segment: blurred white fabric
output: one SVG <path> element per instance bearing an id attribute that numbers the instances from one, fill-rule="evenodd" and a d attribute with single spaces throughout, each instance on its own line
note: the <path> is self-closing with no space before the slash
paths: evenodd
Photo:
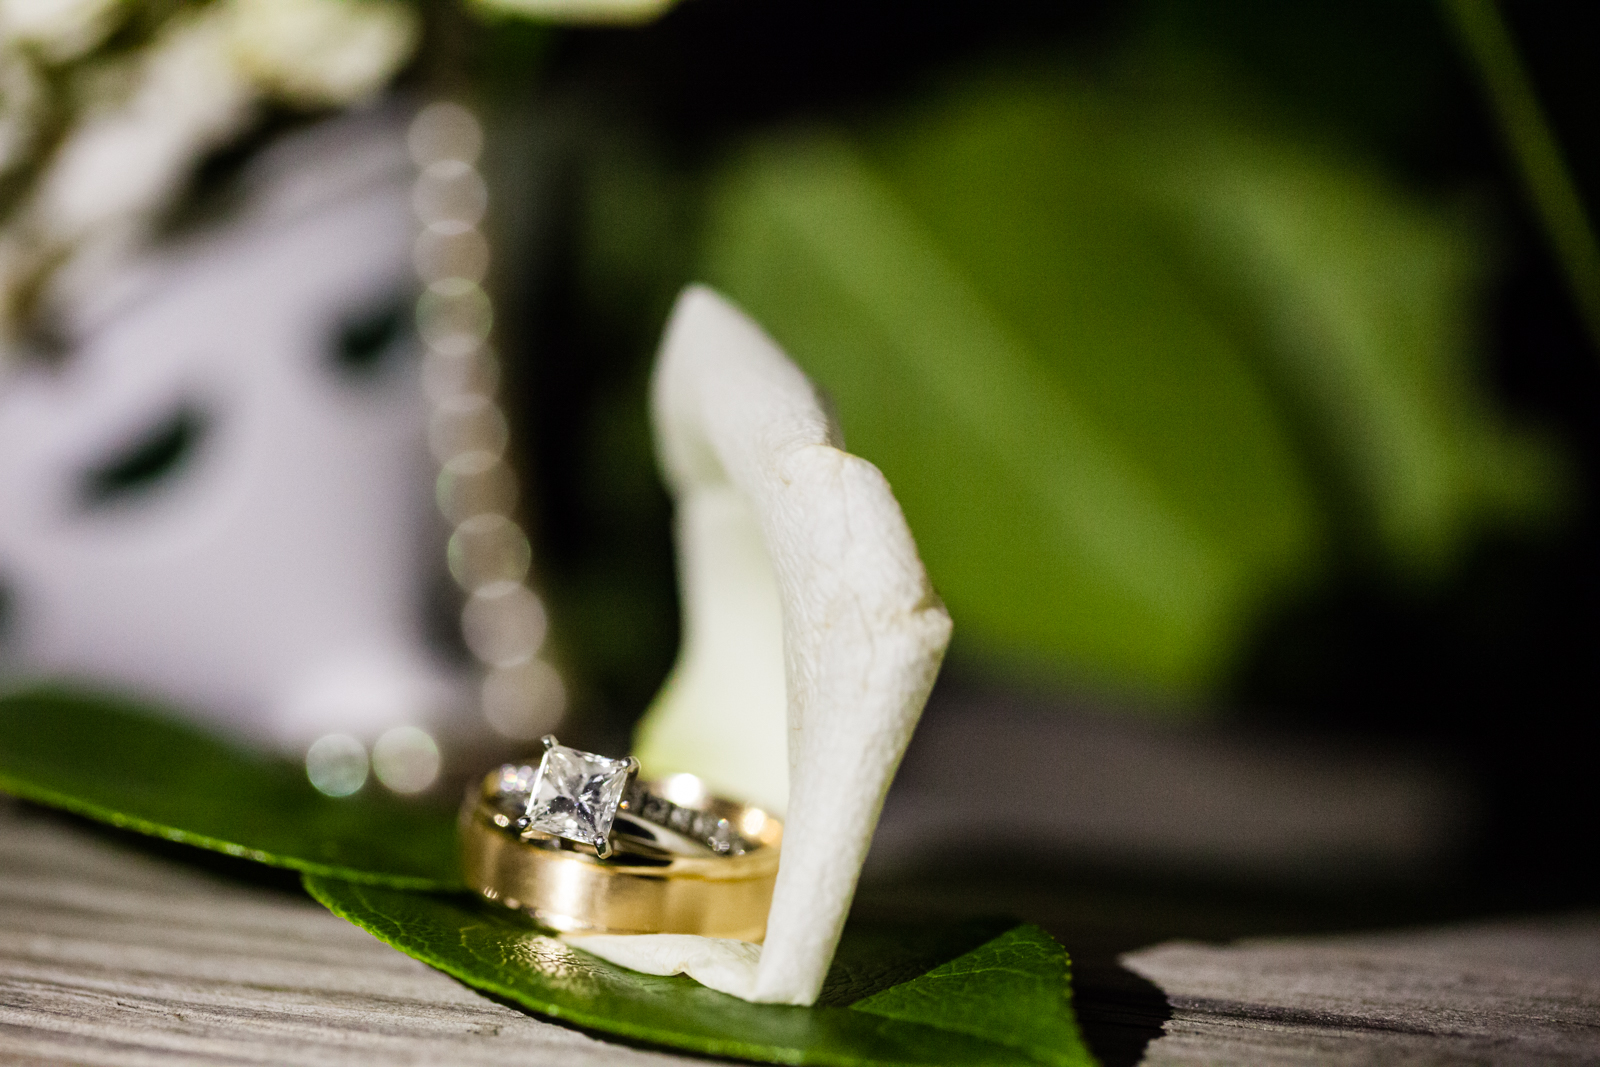
<path id="1" fill-rule="evenodd" d="M 379 112 L 327 122 L 269 148 L 245 173 L 243 202 L 228 219 L 123 266 L 75 302 L 68 324 L 69 354 L 56 366 L 30 366 L 0 383 L 0 592 L 8 605 L 0 625 L 0 668 L 9 684 L 32 678 L 66 678 L 159 699 L 201 722 L 258 744 L 296 750 L 331 730 L 370 739 L 400 723 L 433 728 L 464 702 L 461 680 L 429 651 L 423 628 L 425 585 L 443 553 L 429 508 L 431 477 L 425 442 L 425 408 L 414 351 L 391 351 L 358 374 L 337 365 L 339 332 L 353 319 L 398 309 L 389 346 L 411 346 L 411 172 L 400 123 Z M 94 493 L 94 474 L 140 462 L 157 469 L 124 492 Z"/>

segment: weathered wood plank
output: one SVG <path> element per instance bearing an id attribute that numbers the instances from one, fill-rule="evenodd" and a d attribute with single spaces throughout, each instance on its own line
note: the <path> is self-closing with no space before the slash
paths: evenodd
<path id="1" fill-rule="evenodd" d="M 56 819 L 39 816 L 0 797 L 0 1062 L 133 1066 L 181 1064 L 407 1065 L 610 1064 L 669 1064 L 689 1061 L 604 1042 L 503 1006 L 395 951 L 296 893 L 236 882 L 129 848 Z"/>
<path id="2" fill-rule="evenodd" d="M 1148 1065 L 1250 1064 L 1260 1067 L 1483 1064 L 1512 1065 L 1600 1063 L 1600 916 L 1585 914 L 1525 921 L 1485 923 L 1381 934 L 1243 941 L 1227 947 L 1175 942 L 1124 955 L 1124 964 L 1164 990 L 1174 1013 L 1145 1054 Z"/>
<path id="3" fill-rule="evenodd" d="M 0 799 L 0 1062 L 109 1065 L 299 1063 L 313 1067 L 370 1064 L 681 1064 L 695 1061 L 608 1043 L 505 1007 L 394 951 L 294 892 L 219 876 Z M 1404 933 L 1246 941 L 1224 946 L 1175 941 L 1122 956 L 1125 966 L 1161 988 L 1171 1008 L 1157 1039 L 1127 1049 L 1151 1065 L 1249 1064 L 1253 1067 L 1600 1063 L 1600 916 L 1578 915 L 1559 919 L 1472 925 Z M 1078 977 L 1085 1021 L 1129 1013 L 1129 1033 L 1138 1036 L 1147 1009 L 1118 999 L 1116 989 L 1091 969 Z M 1112 1041 L 1102 1051 L 1110 1063 L 1124 1060 Z"/>

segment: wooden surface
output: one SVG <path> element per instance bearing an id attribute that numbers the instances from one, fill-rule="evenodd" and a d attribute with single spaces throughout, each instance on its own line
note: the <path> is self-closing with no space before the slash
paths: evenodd
<path id="1" fill-rule="evenodd" d="M 58 819 L 31 813 L 0 797 L 0 1063 L 131 1065 L 209 1064 L 392 1065 L 655 1064 L 694 1062 L 602 1042 L 503 1006 L 384 945 L 291 889 L 252 885 L 133 849 Z"/>
<path id="2" fill-rule="evenodd" d="M 151 852 L 110 834 L 0 799 L 0 1063 L 217 1064 L 662 1064 L 697 1062 L 608 1043 L 505 1007 L 390 949 L 298 894 L 289 878 L 252 876 L 253 869 L 209 860 L 219 871 Z M 1092 1043 L 1107 1063 L 1289 1065 L 1600 1064 L 1600 917 L 1579 916 L 1395 933 L 1209 944 L 1171 942 L 1096 963 L 1089 952 L 1078 960 L 1079 1010 Z"/>
<path id="3" fill-rule="evenodd" d="M 1154 1065 L 1247 1064 L 1257 1067 L 1284 1065 L 1600 1064 L 1600 916 L 1577 915 L 1517 922 L 1483 923 L 1399 933 L 1249 941 L 1230 946 L 1170 943 L 1126 955 L 1123 963 L 1162 989 L 1173 1011 L 1162 1035 L 1148 1046 L 1144 1062 Z"/>

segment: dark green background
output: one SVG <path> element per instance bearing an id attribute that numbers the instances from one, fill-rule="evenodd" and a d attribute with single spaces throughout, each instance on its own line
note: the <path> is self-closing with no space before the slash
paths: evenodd
<path id="1" fill-rule="evenodd" d="M 889 472 L 957 623 L 945 683 L 1113 696 L 1116 704 L 1341 737 L 1399 738 L 1466 761 L 1486 810 L 1473 876 L 1515 882 L 1525 899 L 1581 898 L 1586 884 L 1569 839 L 1600 814 L 1584 783 L 1597 687 L 1589 633 L 1600 596 L 1594 511 L 1600 367 L 1442 11 L 1430 3 L 875 3 L 691 0 L 645 30 L 577 30 L 555 38 L 537 71 L 516 62 L 511 30 L 492 32 L 478 59 L 501 75 L 487 101 L 499 127 L 500 181 L 513 197 L 521 269 L 503 297 L 525 469 L 535 488 L 537 556 L 580 703 L 574 730 L 619 745 L 667 668 L 677 639 L 667 504 L 654 470 L 643 396 L 649 357 L 673 295 L 684 280 L 709 277 L 746 304 L 834 396 L 851 446 Z M 862 203 L 826 160 L 843 157 L 890 199 L 1025 351 L 1009 392 L 969 345 L 940 354 L 893 326 L 894 299 L 863 303 L 823 269 L 857 226 L 774 228 L 805 194 L 826 220 Z M 1113 442 L 1154 500 L 1203 540 L 1221 578 L 1165 593 L 1171 562 L 1139 563 L 1160 537 L 1124 538 L 1074 470 L 1027 451 L 1049 413 L 1057 439 Z M 1374 359 L 1397 376 L 1409 425 L 1434 443 L 1420 453 L 1371 442 L 1373 408 L 1317 377 L 1339 359 L 1302 312 L 1324 271 L 1348 280 L 1388 332 Z M 1536 2 L 1509 9 L 1510 24 L 1586 197 L 1600 178 L 1586 106 L 1597 90 L 1580 20 L 1563 5 Z M 1299 256 L 1284 267 L 1221 230 L 1240 182 L 1265 182 L 1305 217 Z M 1075 508 L 1118 550 L 1143 599 L 1092 570 L 1050 517 Z M 1430 518 L 1406 522 L 1407 491 L 1391 487 L 1420 457 L 1465 470 Z M 889 292 L 916 279 L 883 265 L 861 275 Z M 1099 437 L 1075 436 L 1066 413 L 1089 413 Z"/>

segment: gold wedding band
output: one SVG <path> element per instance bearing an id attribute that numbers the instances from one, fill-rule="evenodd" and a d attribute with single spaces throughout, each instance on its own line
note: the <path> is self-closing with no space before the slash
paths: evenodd
<path id="1" fill-rule="evenodd" d="M 752 941 L 763 940 L 777 869 L 783 824 L 763 811 L 702 793 L 694 807 L 734 823 L 753 847 L 736 855 L 683 855 L 643 848 L 620 851 L 605 860 L 590 852 L 553 839 L 519 835 L 511 819 L 495 799 L 499 771 L 486 776 L 481 792 L 462 811 L 461 833 L 463 871 L 468 885 L 488 900 L 528 913 L 540 925 L 558 932 L 619 933 L 680 933 Z"/>

